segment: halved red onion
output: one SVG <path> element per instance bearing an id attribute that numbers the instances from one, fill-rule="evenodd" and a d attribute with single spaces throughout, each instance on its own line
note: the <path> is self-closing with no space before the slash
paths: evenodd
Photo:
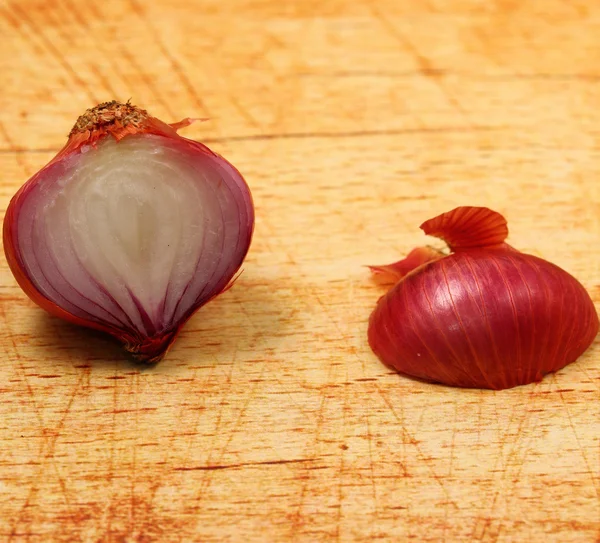
<path id="1" fill-rule="evenodd" d="M 369 320 L 368 339 L 373 352 L 386 364 L 404 374 L 428 381 L 469 388 L 504 389 L 539 381 L 548 373 L 557 371 L 573 362 L 589 348 L 598 333 L 600 324 L 593 300 L 582 285 L 571 275 L 554 264 L 532 255 L 522 253 L 504 242 L 508 235 L 507 220 L 499 213 L 483 207 L 462 206 L 424 222 L 421 226 L 425 233 L 445 240 L 451 252 L 447 254 L 425 247 L 415 249 L 404 259 L 391 265 L 371 267 L 374 272 L 395 282 L 395 286 L 379 300 Z"/>
<path id="2" fill-rule="evenodd" d="M 26 183 L 11 201 L 4 222 L 4 248 L 12 271 L 20 285 L 33 301 L 51 313 L 74 323 L 104 331 L 119 339 L 137 359 L 152 362 L 160 360 L 187 319 L 198 309 L 226 288 L 241 265 L 250 245 L 254 223 L 254 211 L 250 191 L 242 176 L 234 166 L 202 144 L 179 136 L 175 130 L 191 123 L 189 119 L 169 126 L 129 103 L 108 102 L 88 110 L 77 122 L 64 149 L 46 166 Z"/>

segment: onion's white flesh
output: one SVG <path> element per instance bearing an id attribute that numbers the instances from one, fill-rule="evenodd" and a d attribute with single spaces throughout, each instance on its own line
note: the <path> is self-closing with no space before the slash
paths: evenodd
<path id="1" fill-rule="evenodd" d="M 134 330 L 145 337 L 167 331 L 188 314 L 191 309 L 223 288 L 245 256 L 243 231 L 251 219 L 251 203 L 241 195 L 243 180 L 228 164 L 210 155 L 203 155 L 177 140 L 150 134 L 135 134 L 116 142 L 111 136 L 104 139 L 95 147 L 85 146 L 77 153 L 51 166 L 52 171 L 37 183 L 23 203 L 17 225 L 20 255 L 32 281 L 48 299 L 78 317 Z"/>

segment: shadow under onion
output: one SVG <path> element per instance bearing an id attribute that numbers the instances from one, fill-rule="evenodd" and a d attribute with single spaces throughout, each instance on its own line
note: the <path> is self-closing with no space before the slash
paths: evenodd
<path id="1" fill-rule="evenodd" d="M 177 340 L 160 363 L 152 364 L 138 362 L 125 352 L 117 341 L 104 333 L 72 324 L 37 309 L 33 311 L 35 323 L 33 332 L 35 339 L 30 345 L 30 349 L 39 350 L 39 356 L 34 355 L 40 365 L 45 360 L 54 361 L 67 359 L 76 367 L 84 365 L 99 366 L 117 363 L 118 368 L 124 371 L 166 369 L 178 366 L 201 363 L 218 365 L 222 361 L 230 360 L 239 353 L 247 352 L 255 356 L 257 352 L 271 355 L 287 335 L 288 329 L 292 322 L 289 300 L 278 295 L 272 287 L 272 282 L 281 278 L 254 278 L 248 273 L 244 272 L 233 288 L 214 299 L 192 316 L 182 329 Z"/>

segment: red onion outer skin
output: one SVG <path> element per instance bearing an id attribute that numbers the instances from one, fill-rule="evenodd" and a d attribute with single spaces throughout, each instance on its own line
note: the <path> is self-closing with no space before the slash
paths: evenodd
<path id="1" fill-rule="evenodd" d="M 368 336 L 371 349 L 386 364 L 405 374 L 424 380 L 458 387 L 503 389 L 540 381 L 546 373 L 557 371 L 577 359 L 592 343 L 598 331 L 599 321 L 593 302 L 583 286 L 564 270 L 542 259 L 519 252 L 502 242 L 505 235 L 493 240 L 490 247 L 467 246 L 468 232 L 459 233 L 459 245 L 453 247 L 456 252 L 445 257 L 436 256 L 430 261 L 420 265 L 396 284 L 378 303 L 370 318 Z M 482 216 L 488 211 L 496 220 L 499 215 L 484 208 L 459 208 L 442 216 L 446 218 L 459 210 L 469 210 Z M 434 234 L 445 239 L 455 236 L 456 225 L 449 225 L 449 231 L 439 230 Z M 422 226 L 428 234 L 434 229 L 427 222 Z"/>
<path id="2" fill-rule="evenodd" d="M 72 323 L 107 333 L 116 338 L 137 360 L 153 363 L 162 359 L 186 321 L 203 305 L 229 288 L 247 253 L 251 242 L 254 226 L 254 209 L 251 195 L 248 187 L 239 171 L 222 157 L 200 143 L 178 135 L 177 130 L 193 123 L 194 119 L 185 119 L 177 123 L 167 124 L 149 115 L 146 111 L 129 104 L 122 104 L 113 101 L 98 105 L 80 117 L 70 134 L 67 144 L 49 163 L 23 185 L 10 202 L 3 225 L 3 241 L 6 257 L 12 272 L 20 286 L 33 302 L 51 314 Z M 18 241 L 17 217 L 24 202 L 39 182 L 46 177 L 56 175 L 55 168 L 60 170 L 62 162 L 80 152 L 83 145 L 94 146 L 105 138 L 112 137 L 118 142 L 133 134 L 150 134 L 167 138 L 183 148 L 197 153 L 206 160 L 217 164 L 227 172 L 239 192 L 238 206 L 240 229 L 234 259 L 227 263 L 222 272 L 196 300 L 186 313 L 175 323 L 151 335 L 144 335 L 133 329 L 117 327 L 97 319 L 90 319 L 74 314 L 45 296 L 31 279 L 22 259 Z"/>

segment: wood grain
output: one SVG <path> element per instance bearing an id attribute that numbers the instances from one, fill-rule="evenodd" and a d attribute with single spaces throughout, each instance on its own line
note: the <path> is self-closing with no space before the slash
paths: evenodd
<path id="1" fill-rule="evenodd" d="M 600 6 L 587 0 L 496 0 L 358 1 L 178 0 L 86 2 L 82 0 L 4 0 L 0 5 L 0 207 L 3 214 L 13 192 L 60 148 L 77 115 L 97 101 L 128 98 L 168 122 L 187 116 L 210 116 L 211 122 L 190 126 L 185 135 L 203 140 L 234 162 L 249 180 L 256 201 L 257 224 L 254 242 L 239 283 L 192 318 L 165 362 L 149 370 L 134 365 L 109 340 L 46 316 L 23 296 L 2 259 L 0 265 L 0 439 L 0 539 L 11 542 L 370 541 L 592 542 L 600 540 L 600 402 L 600 347 L 598 343 L 576 363 L 534 385 L 501 392 L 458 390 L 415 382 L 389 372 L 373 357 L 366 343 L 367 317 L 382 292 L 362 265 L 393 261 L 424 240 L 417 226 L 427 218 L 460 204 L 489 205 L 508 216 L 512 245 L 551 260 L 580 278 L 600 307 L 600 70 Z"/>

